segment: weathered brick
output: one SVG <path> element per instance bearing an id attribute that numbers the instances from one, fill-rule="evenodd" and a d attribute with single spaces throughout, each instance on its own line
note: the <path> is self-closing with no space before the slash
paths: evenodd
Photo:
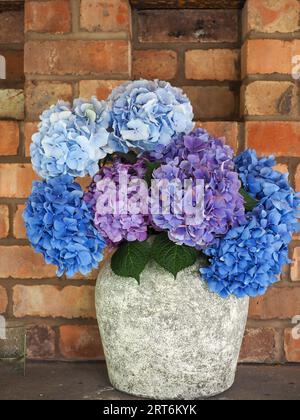
<path id="1" fill-rule="evenodd" d="M 242 111 L 244 115 L 269 116 L 297 116 L 298 104 L 297 87 L 294 83 L 286 82 L 264 81 L 258 81 L 248 84 L 244 89 L 242 96 Z"/>
<path id="2" fill-rule="evenodd" d="M 51 0 L 40 2 L 42 1 L 32 1 L 30 0 L 25 2 L 25 31 L 27 31 L 57 33 L 66 33 L 71 31 L 71 17 L 70 0 Z"/>
<path id="3" fill-rule="evenodd" d="M 234 81 L 239 79 L 239 50 L 219 49 L 210 49 L 208 50 L 191 50 L 186 52 L 186 78 L 194 80 L 216 80 L 220 81 L 229 80 Z"/>
<path id="4" fill-rule="evenodd" d="M 68 319 L 79 318 L 95 318 L 94 295 L 94 287 L 90 286 L 84 286 L 78 287 L 72 286 L 68 286 L 62 289 L 58 287 L 45 285 L 35 286 L 30 286 L 16 285 L 13 289 L 13 311 L 15 317 L 20 318 L 27 316 L 37 316 L 42 318 L 49 317 L 55 318 L 60 317 Z"/>
<path id="5" fill-rule="evenodd" d="M 31 164 L 16 164 L 18 163 L 10 164 L 6 163 L 2 164 L 1 162 L 0 167 L 0 197 L 15 198 L 27 198 L 30 194 L 32 185 L 32 181 L 37 179 L 37 175 L 33 171 Z"/>
<path id="6" fill-rule="evenodd" d="M 4 57 L 5 58 L 6 66 L 6 76 L 5 80 L 8 82 L 22 82 L 24 79 L 24 52 L 21 50 L 2 50 L 0 47 L 0 55 Z"/>
<path id="7" fill-rule="evenodd" d="M 19 144 L 19 127 L 17 122 L 11 121 L 0 121 L 0 155 L 4 156 L 13 155 L 17 155 Z"/>
<path id="8" fill-rule="evenodd" d="M 1 27 L 0 36 L 0 43 L 15 43 L 13 44 L 20 43 L 24 43 L 24 15 L 23 11 L 2 11 L 0 14 L 0 29 Z"/>
<path id="9" fill-rule="evenodd" d="M 5 238 L 8 236 L 9 230 L 9 210 L 7 206 L 5 205 L 0 205 L 0 238 Z"/>
<path id="10" fill-rule="evenodd" d="M 291 280 L 296 282 L 300 281 L 300 247 L 296 247 L 294 250 L 293 255 L 293 263 L 291 267 Z M 300 313 L 300 309 L 299 307 L 299 311 Z"/>
<path id="11" fill-rule="evenodd" d="M 6 290 L 4 287 L 0 286 L 0 312 L 1 314 L 5 313 L 7 308 L 8 302 L 8 298 Z"/>
<path id="12" fill-rule="evenodd" d="M 249 316 L 253 319 L 267 320 L 272 319 L 292 319 L 295 315 L 299 314 L 300 304 L 300 287 L 271 287 L 268 291 L 264 296 L 251 299 Z"/>
<path id="13" fill-rule="evenodd" d="M 285 332 L 284 336 L 285 340 L 284 345 L 286 359 L 288 362 L 295 363 L 300 363 L 300 324 L 298 328 L 295 326 L 295 330 L 294 334 L 297 334 L 296 338 L 293 337 L 293 330 L 291 329 L 286 329 Z"/>
<path id="14" fill-rule="evenodd" d="M 79 96 L 85 98 L 89 98 L 95 94 L 97 98 L 105 101 L 113 89 L 125 82 L 125 80 L 83 80 L 79 82 Z"/>
<path id="15" fill-rule="evenodd" d="M 238 148 L 238 122 L 219 122 L 212 121 L 210 122 L 197 122 L 196 125 L 197 127 L 206 129 L 209 133 L 216 137 L 220 137 L 225 138 L 227 144 L 231 146 L 236 152 Z"/>
<path id="16" fill-rule="evenodd" d="M 45 75 L 82 75 L 103 74 L 107 75 L 118 74 L 127 78 L 130 72 L 129 51 L 129 41 L 117 40 L 86 41 L 76 40 L 61 40 L 59 41 L 30 41 L 25 44 L 25 73 Z"/>
<path id="17" fill-rule="evenodd" d="M 26 92 L 25 107 L 27 120 L 38 120 L 40 115 L 44 110 L 57 102 L 57 100 L 71 101 L 73 93 L 72 89 L 72 85 L 68 83 L 55 82 L 37 81 L 28 81 L 25 86 Z"/>
<path id="18" fill-rule="evenodd" d="M 63 357 L 67 359 L 78 360 L 95 360 L 104 358 L 100 337 L 98 326 L 94 325 L 90 326 L 86 325 L 65 325 L 60 328 L 60 337 L 59 344 L 61 353 Z"/>
<path id="19" fill-rule="evenodd" d="M 26 157 L 30 156 L 30 145 L 32 141 L 32 135 L 38 131 L 38 122 L 25 122 L 24 126 L 24 130 L 25 148 L 25 155 Z"/>
<path id="20" fill-rule="evenodd" d="M 56 267 L 46 264 L 41 254 L 37 254 L 30 246 L 0 246 L 0 278 L 14 278 L 29 279 L 56 278 Z"/>
<path id="21" fill-rule="evenodd" d="M 210 86 L 184 86 L 183 89 L 190 99 L 194 109 L 195 120 L 224 119 L 235 119 L 237 116 L 237 96 L 235 92 L 228 87 Z"/>
<path id="22" fill-rule="evenodd" d="M 246 330 L 240 355 L 240 362 L 245 363 L 273 363 L 278 361 L 277 347 L 276 342 L 276 331 L 272 328 L 248 328 Z"/>
<path id="23" fill-rule="evenodd" d="M 49 326 L 45 325 L 34 325 L 27 328 L 27 355 L 28 359 L 35 360 L 43 359 L 41 360 L 53 359 L 55 356 L 55 339 L 56 337 L 55 330 Z"/>
<path id="24" fill-rule="evenodd" d="M 282 33 L 287 33 L 297 31 L 299 30 L 300 3 L 296 0 L 247 0 L 243 13 L 244 29 L 244 33 L 245 35 L 250 32 L 275 33 L 277 32 Z"/>
<path id="25" fill-rule="evenodd" d="M 116 32 L 125 30 L 129 30 L 130 24 L 130 7 L 127 0 L 102 1 L 96 0 L 81 0 L 80 19 L 81 28 L 91 32 Z"/>
<path id="26" fill-rule="evenodd" d="M 157 50 L 152 49 L 148 50 L 137 50 L 133 52 L 133 77 L 136 79 L 142 78 L 149 79 L 153 79 L 170 80 L 176 77 L 177 71 L 177 53 L 171 50 Z"/>
<path id="27" fill-rule="evenodd" d="M 238 14 L 236 10 L 171 10 L 146 10 L 137 12 L 137 17 L 138 29 L 137 27 L 139 41 L 147 43 L 151 42 L 160 43 L 183 43 L 187 42 L 191 43 L 220 42 L 237 42 L 238 32 Z"/>
<path id="28" fill-rule="evenodd" d="M 242 76 L 245 77 L 249 75 L 270 74 L 283 74 L 292 75 L 294 65 L 292 61 L 293 56 L 300 54 L 300 40 L 289 41 L 272 39 L 253 39 L 245 42 L 242 48 Z"/>
<path id="29" fill-rule="evenodd" d="M 24 117 L 24 94 L 23 90 L 19 89 L 0 89 L 0 118 L 3 119 L 9 118 L 10 119 L 22 120 Z"/>
<path id="30" fill-rule="evenodd" d="M 13 229 L 14 237 L 18 239 L 26 239 L 26 231 L 23 218 L 23 214 L 25 207 L 25 205 L 18 205 L 17 208 L 15 215 L 14 214 Z"/>
<path id="31" fill-rule="evenodd" d="M 282 122 L 274 121 L 256 122 L 252 121 L 246 123 L 246 143 L 248 147 L 256 149 L 260 155 L 273 154 L 276 156 L 281 156 L 300 157 L 300 144 L 299 140 L 300 132 L 300 122 Z"/>

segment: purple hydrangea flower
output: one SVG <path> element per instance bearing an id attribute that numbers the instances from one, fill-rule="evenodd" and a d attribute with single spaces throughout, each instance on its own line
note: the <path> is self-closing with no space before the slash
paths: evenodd
<path id="1" fill-rule="evenodd" d="M 178 244 L 183 244 L 201 249 L 218 242 L 219 238 L 223 237 L 231 228 L 243 222 L 245 218 L 244 201 L 239 192 L 241 185 L 237 174 L 234 170 L 233 151 L 229 146 L 225 145 L 223 140 L 212 137 L 203 129 L 198 129 L 188 135 L 179 135 L 174 142 L 161 151 L 151 154 L 155 159 L 159 158 L 164 162 L 153 174 L 154 180 L 166 179 L 170 181 L 177 179 L 181 181 L 192 179 L 193 183 L 197 180 L 204 180 L 204 221 L 199 224 L 189 224 L 187 214 L 178 214 L 171 209 L 170 215 L 158 214 L 153 214 L 152 219 L 154 226 L 159 229 L 168 231 L 169 238 Z M 171 203 L 175 196 L 171 190 Z"/>
<path id="2" fill-rule="evenodd" d="M 147 184 L 143 180 L 146 170 L 143 160 L 139 160 L 136 164 L 123 164 L 119 159 L 115 159 L 112 165 L 103 167 L 98 174 L 96 174 L 85 196 L 85 201 L 92 207 L 94 224 L 96 228 L 106 240 L 108 245 L 112 247 L 124 240 L 131 241 L 143 241 L 147 239 L 147 230 L 149 222 L 148 209 L 148 189 Z"/>

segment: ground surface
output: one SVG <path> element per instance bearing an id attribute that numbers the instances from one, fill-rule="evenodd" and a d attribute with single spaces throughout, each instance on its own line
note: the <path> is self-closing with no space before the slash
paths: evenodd
<path id="1" fill-rule="evenodd" d="M 123 400 L 138 399 L 116 391 L 110 386 L 107 375 L 105 363 L 28 363 L 25 378 L 18 372 L 13 372 L 5 365 L 0 365 L 0 400 Z M 300 400 L 300 366 L 240 366 L 238 372 L 235 384 L 232 389 L 215 399 L 224 400 Z"/>

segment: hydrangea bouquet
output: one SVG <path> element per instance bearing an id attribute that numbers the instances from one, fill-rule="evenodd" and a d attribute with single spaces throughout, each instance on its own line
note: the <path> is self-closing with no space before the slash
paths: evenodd
<path id="1" fill-rule="evenodd" d="M 133 277 L 138 281 L 150 258 L 174 275 L 199 260 L 199 281 L 207 282 L 209 289 L 224 298 L 234 294 L 237 298 L 264 294 L 269 286 L 277 281 L 284 264 L 289 262 L 288 247 L 293 235 L 298 229 L 298 210 L 300 199 L 288 182 L 288 177 L 273 169 L 276 163 L 273 157 L 259 158 L 254 150 L 247 150 L 237 157 L 223 138 L 215 138 L 203 129 L 194 129 L 192 105 L 182 91 L 165 82 L 140 80 L 126 83 L 114 90 L 106 101 L 98 101 L 94 96 L 90 101 L 76 100 L 71 104 L 60 102 L 42 113 L 38 132 L 32 137 L 31 154 L 33 168 L 43 180 L 35 182 L 24 213 L 24 217 L 28 238 L 36 251 L 43 254 L 45 261 L 58 267 L 57 274 L 71 276 L 78 272 L 85 274 L 98 267 L 106 248 L 112 251 L 111 265 L 114 272 L 120 276 Z M 91 183 L 87 191 L 83 191 L 74 178 L 91 176 Z"/>

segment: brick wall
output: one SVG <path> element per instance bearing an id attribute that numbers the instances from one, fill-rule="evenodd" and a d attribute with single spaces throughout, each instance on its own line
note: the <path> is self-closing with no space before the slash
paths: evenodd
<path id="1" fill-rule="evenodd" d="M 7 1 L 4 9 L 0 9 L 0 54 L 6 57 L 9 71 L 8 80 L 0 82 L 0 314 L 25 321 L 28 327 L 28 352 L 30 358 L 53 359 L 97 359 L 103 357 L 96 324 L 93 296 L 96 272 L 86 278 L 56 279 L 54 267 L 46 266 L 41 257 L 33 252 L 26 241 L 21 215 L 35 175 L 30 167 L 29 148 L 31 134 L 35 131 L 40 111 L 60 98 L 70 100 L 74 97 L 88 97 L 96 93 L 99 98 L 105 98 L 113 87 L 125 80 L 142 77 L 166 79 L 183 88 L 191 98 L 195 109 L 197 125 L 207 127 L 214 135 L 224 135 L 237 152 L 248 146 L 255 147 L 261 153 L 274 153 L 278 158 L 280 171 L 290 171 L 291 180 L 300 191 L 300 162 L 299 83 L 292 78 L 292 55 L 300 55 L 299 26 L 299 0 L 248 0 L 243 11 L 236 9 L 131 10 L 126 0 L 25 0 L 25 27 L 23 21 L 22 2 Z M 291 318 L 300 313 L 300 237 L 296 237 L 291 250 L 296 262 L 285 269 L 280 283 L 271 289 L 265 297 L 252 300 L 247 330 L 241 355 L 241 361 L 266 363 L 287 362 L 300 362 L 300 342 L 293 339 L 291 333 Z M 205 3 L 212 7 L 214 0 Z"/>

